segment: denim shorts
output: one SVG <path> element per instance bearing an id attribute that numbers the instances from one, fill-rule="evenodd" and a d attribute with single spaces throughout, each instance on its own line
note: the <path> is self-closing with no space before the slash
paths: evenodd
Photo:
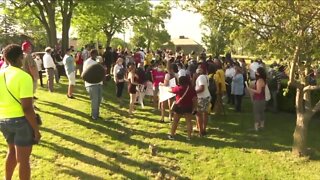
<path id="1" fill-rule="evenodd" d="M 34 144 L 34 133 L 32 128 L 29 123 L 25 117 L 19 117 L 17 118 L 0 119 L 0 129 L 4 136 L 8 144 L 13 144 L 19 146 L 30 146 Z"/>

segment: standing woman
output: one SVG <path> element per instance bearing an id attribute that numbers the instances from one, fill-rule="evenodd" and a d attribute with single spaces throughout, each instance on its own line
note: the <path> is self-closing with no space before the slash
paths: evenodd
<path id="1" fill-rule="evenodd" d="M 265 98 L 265 92 L 266 78 L 266 74 L 265 70 L 261 67 L 259 67 L 256 72 L 255 75 L 256 80 L 255 87 L 253 88 L 248 87 L 247 86 L 248 90 L 253 97 L 253 111 L 255 123 L 254 126 L 255 131 L 257 131 L 264 128 L 265 118 L 265 109 L 266 105 Z"/>
<path id="2" fill-rule="evenodd" d="M 39 141 L 41 137 L 38 125 L 36 121 L 36 117 L 33 106 L 33 82 L 32 77 L 21 69 L 23 56 L 21 46 L 13 44 L 6 46 L 3 52 L 5 61 L 9 66 L 6 68 L 0 71 L 0 90 L 1 94 L 0 99 L 0 129 L 4 136 L 8 145 L 8 152 L 6 157 L 5 170 L 5 179 L 11 179 L 16 166 L 19 165 L 19 178 L 22 180 L 26 179 L 26 180 L 30 179 L 31 174 L 30 165 L 30 155 L 32 151 L 32 147 L 34 143 Z"/>
<path id="3" fill-rule="evenodd" d="M 169 87 L 170 83 L 170 80 L 174 78 L 177 79 L 176 77 L 177 77 L 175 72 L 177 72 L 177 65 L 173 63 L 168 62 L 167 65 L 167 71 L 169 71 L 165 74 L 164 83 L 163 81 L 163 86 Z M 172 116 L 171 107 L 170 109 L 172 102 L 173 104 L 173 98 L 171 98 L 167 100 L 169 109 L 169 120 L 172 121 Z M 161 103 L 161 122 L 164 122 L 165 110 L 165 102 Z"/>
<path id="4" fill-rule="evenodd" d="M 235 111 L 237 112 L 241 112 L 242 96 L 243 98 L 244 92 L 244 77 L 242 71 L 242 69 L 239 64 L 236 64 L 235 67 L 235 74 L 232 80 L 231 88 L 231 94 L 233 94 L 235 99 Z"/>
<path id="5" fill-rule="evenodd" d="M 192 119 L 193 115 L 192 114 L 194 111 L 194 105 L 197 97 L 196 93 L 194 89 L 191 85 L 190 80 L 187 76 L 181 76 L 179 79 L 179 83 L 180 84 L 175 87 L 169 89 L 169 92 L 176 94 L 176 104 L 175 108 L 171 109 L 174 111 L 174 119 L 172 125 L 170 135 L 167 137 L 172 140 L 173 140 L 176 133 L 176 131 L 180 118 L 183 117 L 186 119 L 187 127 L 187 131 L 188 135 L 187 140 L 191 140 L 192 124 Z"/>
<path id="6" fill-rule="evenodd" d="M 130 95 L 130 101 L 129 110 L 129 114 L 132 115 L 134 110 L 134 104 L 136 100 L 136 96 L 137 90 L 136 88 L 138 84 L 138 76 L 135 71 L 136 67 L 135 64 L 131 63 L 133 64 L 129 64 L 128 69 L 129 70 L 128 77 L 128 91 Z"/>
<path id="7" fill-rule="evenodd" d="M 113 72 L 114 80 L 116 84 L 116 96 L 119 102 L 120 109 L 121 107 L 122 109 L 122 103 L 123 105 L 122 98 L 122 94 L 124 86 L 124 81 L 126 73 L 125 68 L 124 70 L 123 61 L 125 61 L 121 58 L 118 58 L 115 65 L 113 69 Z"/>
<path id="8" fill-rule="evenodd" d="M 211 97 L 210 94 L 208 87 L 209 85 L 209 81 L 207 75 L 206 75 L 204 70 L 203 67 L 199 66 L 197 70 L 196 69 L 198 76 L 195 82 L 195 90 L 197 94 L 197 102 L 198 106 L 197 108 L 198 112 L 196 116 L 197 118 L 197 125 L 199 129 L 199 135 L 202 136 L 206 135 L 206 129 L 208 121 L 208 110 L 210 102 Z"/>

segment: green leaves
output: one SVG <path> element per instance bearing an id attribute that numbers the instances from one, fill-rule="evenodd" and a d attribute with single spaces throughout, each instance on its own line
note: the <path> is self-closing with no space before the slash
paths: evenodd
<path id="1" fill-rule="evenodd" d="M 148 3 L 147 16 L 141 16 L 137 18 L 133 25 L 134 36 L 131 40 L 132 44 L 137 47 L 141 47 L 149 49 L 151 48 L 154 49 L 158 48 L 163 44 L 170 41 L 170 36 L 165 28 L 165 25 L 164 20 L 169 19 L 171 15 L 170 10 L 171 10 L 170 3 L 169 1 L 162 1 L 160 4 L 154 7 L 148 1 Z"/>
<path id="2" fill-rule="evenodd" d="M 148 4 L 149 4 L 147 0 L 125 0 L 127 1 L 118 0 L 108 1 L 107 3 L 103 3 L 99 0 L 94 0 L 90 1 L 80 2 L 78 7 L 76 9 L 76 14 L 77 14 L 73 20 L 74 25 L 79 33 L 80 38 L 92 38 L 91 41 L 96 39 L 95 35 L 98 34 L 103 33 L 107 41 L 107 46 L 109 46 L 112 38 L 115 33 L 123 32 L 128 25 L 132 22 L 139 17 L 146 16 L 148 11 Z"/>

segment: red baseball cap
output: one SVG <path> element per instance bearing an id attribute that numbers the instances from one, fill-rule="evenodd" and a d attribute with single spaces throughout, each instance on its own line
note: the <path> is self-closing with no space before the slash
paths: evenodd
<path id="1" fill-rule="evenodd" d="M 22 43 L 22 50 L 24 51 L 30 48 L 31 47 L 31 43 L 27 41 L 26 41 Z"/>

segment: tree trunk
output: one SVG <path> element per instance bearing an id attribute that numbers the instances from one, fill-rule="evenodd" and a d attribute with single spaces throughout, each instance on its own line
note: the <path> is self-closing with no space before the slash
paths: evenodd
<path id="1" fill-rule="evenodd" d="M 68 49 L 69 47 L 69 32 L 71 21 L 72 20 L 67 17 L 63 17 L 62 32 L 62 42 L 61 46 L 62 54 L 64 54 L 67 48 Z"/>
<path id="2" fill-rule="evenodd" d="M 112 34 L 110 33 L 107 34 L 106 32 L 107 41 L 106 42 L 106 47 L 109 47 L 111 43 L 112 38 Z"/>
<path id="3" fill-rule="evenodd" d="M 305 114 L 297 113 L 296 125 L 295 130 L 293 136 L 293 145 L 292 150 L 293 154 L 300 156 L 308 155 L 307 154 L 307 141 L 308 125 L 311 118 L 311 117 Z"/>
<path id="4" fill-rule="evenodd" d="M 149 52 L 151 44 L 151 40 L 149 38 L 147 41 L 147 49 Z"/>
<path id="5" fill-rule="evenodd" d="M 308 125 L 312 115 L 311 111 L 307 111 L 305 110 L 304 101 L 304 96 L 303 89 L 301 89 L 297 88 L 296 97 L 296 114 L 297 116 L 296 121 L 296 125 L 295 130 L 293 136 L 293 145 L 292 150 L 293 154 L 300 156 L 308 155 L 307 154 L 307 141 Z"/>

